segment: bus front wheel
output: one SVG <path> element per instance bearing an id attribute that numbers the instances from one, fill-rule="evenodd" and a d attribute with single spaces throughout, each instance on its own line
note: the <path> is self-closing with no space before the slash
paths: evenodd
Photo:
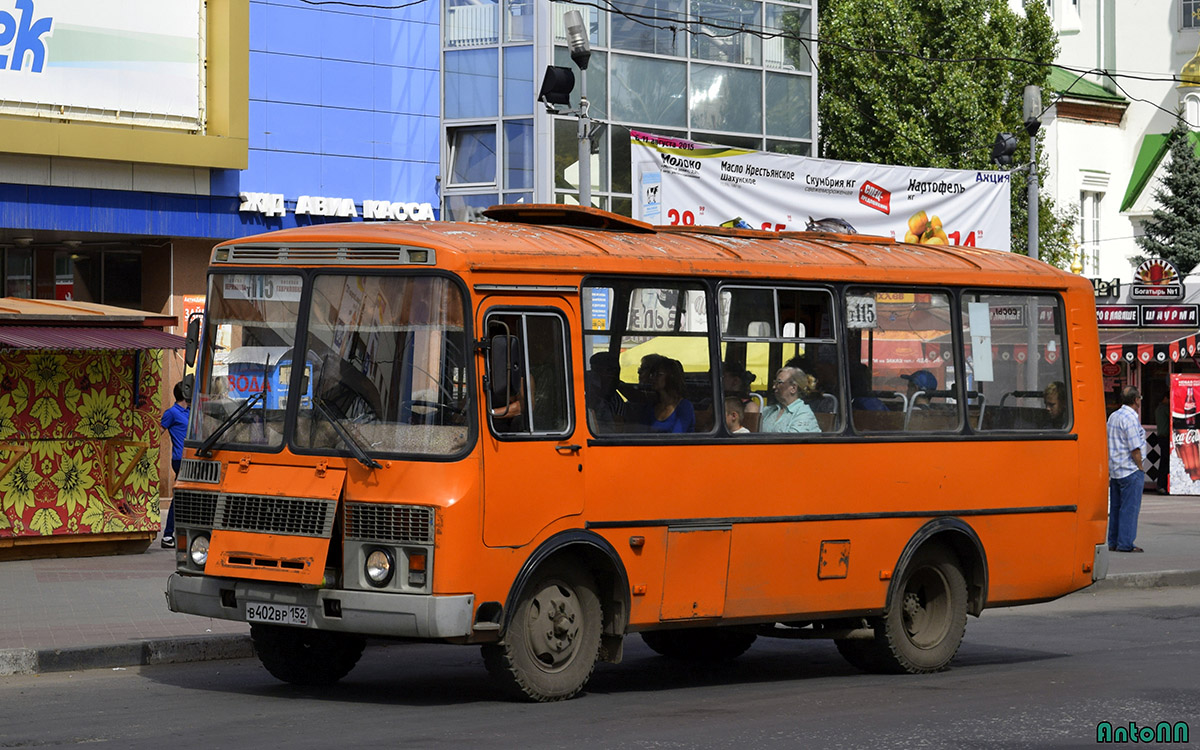
<path id="1" fill-rule="evenodd" d="M 581 691 L 590 677 L 597 662 L 601 640 L 602 608 L 593 578 L 574 564 L 551 569 L 545 568 L 534 576 L 523 589 L 504 637 L 497 644 L 485 644 L 482 649 L 485 664 L 490 674 L 511 690 L 539 703 L 570 699 Z"/>
<path id="2" fill-rule="evenodd" d="M 958 559 L 943 547 L 934 546 L 921 549 L 908 564 L 884 617 L 875 623 L 875 639 L 866 641 L 856 640 L 837 641 L 838 649 L 851 664 L 865 671 L 876 672 L 922 674 L 944 670 L 960 648 L 966 624 L 967 587 Z"/>
<path id="3" fill-rule="evenodd" d="M 365 647 L 365 639 L 359 636 L 340 633 L 254 623 L 251 627 L 251 637 L 256 654 L 267 671 L 279 680 L 297 685 L 320 686 L 333 684 L 349 673 L 357 663 Z"/>

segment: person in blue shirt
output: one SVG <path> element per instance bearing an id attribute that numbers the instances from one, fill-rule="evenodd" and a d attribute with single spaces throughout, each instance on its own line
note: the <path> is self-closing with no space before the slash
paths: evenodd
<path id="1" fill-rule="evenodd" d="M 184 397 L 183 382 L 175 383 L 173 391 L 176 403 L 164 412 L 161 419 L 161 426 L 169 432 L 172 445 L 172 457 L 171 464 L 176 478 L 180 470 L 189 415 L 188 403 Z M 174 504 L 172 500 L 163 530 L 161 545 L 164 548 L 175 548 L 174 529 Z"/>
<path id="2" fill-rule="evenodd" d="M 693 431 L 695 426 L 695 414 L 693 404 L 684 396 L 685 384 L 682 362 L 655 353 L 643 357 L 639 370 L 639 388 L 649 393 L 651 400 L 645 405 L 642 422 L 651 432 L 672 433 L 685 433 Z"/>

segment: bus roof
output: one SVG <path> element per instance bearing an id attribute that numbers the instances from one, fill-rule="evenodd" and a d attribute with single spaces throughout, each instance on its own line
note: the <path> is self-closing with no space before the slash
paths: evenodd
<path id="1" fill-rule="evenodd" d="M 497 220 L 480 223 L 438 222 L 386 222 L 338 223 L 288 229 L 221 243 L 218 248 L 231 248 L 227 263 L 255 263 L 236 251 L 288 247 L 287 265 L 328 265 L 331 254 L 325 251 L 305 260 L 305 248 L 360 247 L 399 245 L 434 249 L 439 267 L 476 272 L 612 273 L 671 274 L 827 279 L 868 281 L 978 283 L 981 271 L 991 283 L 1058 287 L 1088 283 L 1083 279 L 1022 255 L 971 247 L 908 244 L 882 237 L 805 232 L 774 232 L 706 227 L 654 226 L 596 209 L 558 205 L 529 204 L 491 207 L 484 214 Z M 257 251 L 253 256 L 257 262 L 286 262 Z M 356 264 L 373 265 L 370 254 L 354 254 Z"/>

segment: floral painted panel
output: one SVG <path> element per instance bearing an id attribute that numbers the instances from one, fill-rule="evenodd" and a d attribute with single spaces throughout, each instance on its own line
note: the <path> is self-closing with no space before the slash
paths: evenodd
<path id="1" fill-rule="evenodd" d="M 37 351 L 17 350 L 0 353 L 0 538 L 155 531 L 159 528 L 159 485 L 158 458 L 160 437 L 162 352 L 145 350 L 137 356 L 132 351 Z M 136 382 L 140 404 L 133 403 Z"/>

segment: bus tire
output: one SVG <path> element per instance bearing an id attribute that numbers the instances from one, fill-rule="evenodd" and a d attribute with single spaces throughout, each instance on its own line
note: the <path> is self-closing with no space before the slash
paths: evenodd
<path id="1" fill-rule="evenodd" d="M 304 686 L 321 686 L 333 684 L 348 674 L 357 663 L 365 647 L 365 638 L 350 634 L 254 623 L 251 627 L 251 638 L 258 658 L 268 672 L 281 681 Z"/>
<path id="2" fill-rule="evenodd" d="M 648 631 L 640 634 L 643 640 L 653 651 L 668 658 L 704 662 L 715 662 L 732 660 L 743 654 L 756 641 L 757 635 L 724 628 L 696 628 L 692 629 L 657 631 Z"/>
<path id="3" fill-rule="evenodd" d="M 489 673 L 513 693 L 535 702 L 552 702 L 572 698 L 585 688 L 597 662 L 601 643 L 602 607 L 593 578 L 574 563 L 554 567 L 545 566 L 534 575 L 523 588 L 505 634 L 499 643 L 482 645 L 482 654 Z"/>
<path id="4" fill-rule="evenodd" d="M 853 665 L 867 672 L 923 674 L 945 670 L 959 648 L 965 631 L 967 591 L 966 583 L 957 557 L 945 547 L 933 545 L 924 547 L 914 555 L 904 571 L 886 613 L 875 624 L 875 639 L 863 641 L 846 640 L 837 642 L 838 651 Z"/>

